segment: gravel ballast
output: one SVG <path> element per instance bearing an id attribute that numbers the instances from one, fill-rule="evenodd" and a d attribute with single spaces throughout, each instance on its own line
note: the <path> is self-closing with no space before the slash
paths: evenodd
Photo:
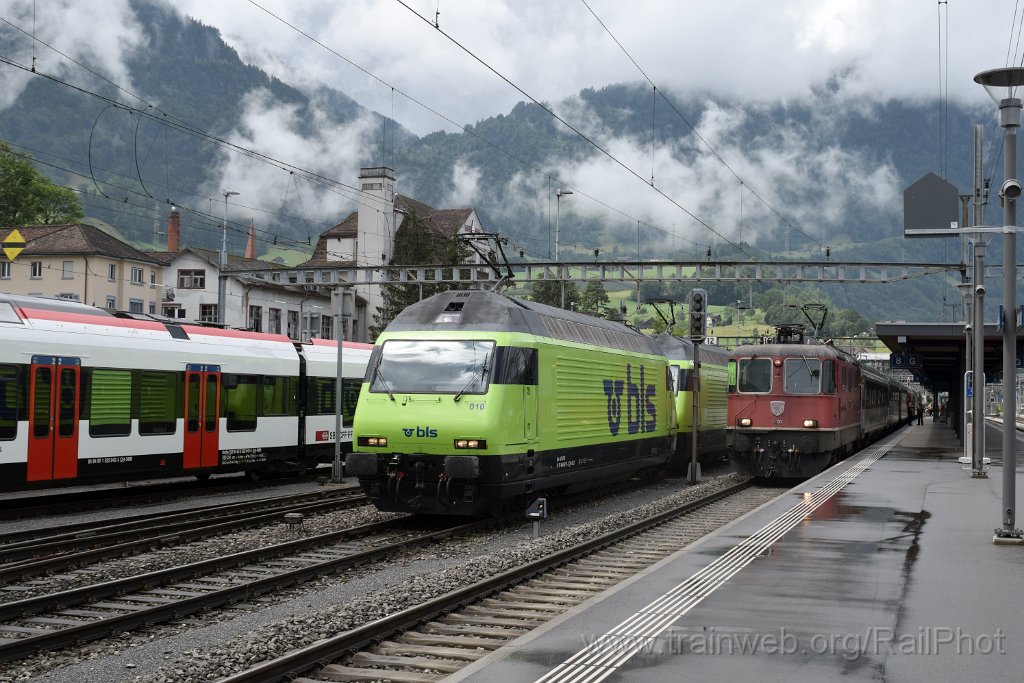
<path id="1" fill-rule="evenodd" d="M 522 526 L 436 544 L 381 563 L 322 578 L 233 608 L 83 646 L 77 649 L 44 654 L 18 662 L 0 664 L 0 682 L 33 681 L 52 683 L 81 683 L 87 681 L 154 683 L 194 683 L 212 681 L 302 646 L 382 617 L 532 560 L 607 532 L 626 523 L 741 482 L 739 475 L 725 473 L 689 487 L 684 479 L 666 479 L 642 489 L 597 498 L 565 510 L 553 509 L 551 517 L 542 524 L 540 538 L 533 539 L 532 525 L 525 522 Z M 377 516 L 376 512 L 366 509 L 359 512 L 346 511 L 345 527 L 352 524 L 353 515 Z M 331 515 L 325 515 L 315 528 L 341 523 Z M 218 539 L 209 539 L 214 549 Z"/>

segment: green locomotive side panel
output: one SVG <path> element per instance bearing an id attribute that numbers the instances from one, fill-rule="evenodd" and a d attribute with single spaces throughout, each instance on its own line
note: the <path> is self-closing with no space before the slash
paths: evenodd
<path id="1" fill-rule="evenodd" d="M 387 447 L 357 446 L 361 451 L 386 453 L 399 452 L 430 454 L 494 456 L 531 450 L 540 452 L 675 435 L 675 408 L 667 379 L 667 362 L 663 357 L 605 349 L 522 334 L 454 330 L 450 332 L 402 332 L 382 335 L 377 344 L 386 350 L 388 341 L 423 341 L 426 349 L 437 341 L 493 342 L 495 356 L 501 357 L 509 349 L 536 349 L 536 383 L 501 383 L 500 368 L 488 367 L 486 393 L 466 393 L 455 400 L 455 393 L 417 393 L 402 391 L 403 378 L 389 377 L 395 389 L 389 394 L 372 381 L 373 363 L 369 366 L 367 381 L 363 383 L 354 421 L 354 437 L 387 437 Z M 486 442 L 486 448 L 455 450 L 456 439 L 473 439 Z"/>
<path id="2" fill-rule="evenodd" d="M 727 421 L 727 394 L 729 378 L 727 367 L 701 362 L 699 402 L 699 431 L 724 429 Z M 681 434 L 691 432 L 692 422 L 692 383 L 693 361 L 673 361 L 673 365 L 678 368 L 679 385 L 675 400 L 678 419 L 678 429 Z"/>

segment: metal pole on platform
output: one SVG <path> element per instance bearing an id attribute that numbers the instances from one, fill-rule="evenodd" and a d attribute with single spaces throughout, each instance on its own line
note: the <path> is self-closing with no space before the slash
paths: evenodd
<path id="1" fill-rule="evenodd" d="M 337 359 L 335 400 L 336 404 L 335 411 L 335 427 L 334 460 L 332 470 L 332 483 L 342 483 L 343 479 L 341 456 L 341 445 L 343 422 L 342 408 L 343 398 L 343 345 L 345 334 L 344 312 L 345 308 L 344 302 L 347 286 L 342 286 L 337 289 L 339 301 L 338 307 L 337 338 Z"/>
<path id="2" fill-rule="evenodd" d="M 987 477 L 984 465 L 985 439 L 984 418 L 984 389 L 986 382 L 984 371 L 985 340 L 984 321 L 984 258 L 986 247 L 984 236 L 978 235 L 974 242 L 974 292 L 973 315 L 974 338 L 972 367 L 973 385 L 973 410 L 974 414 L 973 441 L 972 477 L 979 478 Z"/>
<path id="3" fill-rule="evenodd" d="M 1021 124 L 1021 100 L 1013 96 L 1015 88 L 1024 84 L 1024 68 L 1014 67 L 991 70 L 977 74 L 973 80 L 985 86 L 994 99 L 993 87 L 1005 92 L 1006 96 L 998 100 L 1001 125 L 1004 129 L 1004 179 L 1000 194 L 1004 209 L 1003 232 L 1003 283 L 1002 378 L 1004 399 L 1002 444 L 1003 460 L 1002 502 L 1003 506 L 1002 527 L 995 529 L 994 543 L 1024 543 L 1024 533 L 1015 527 L 1016 427 L 1016 200 L 1021 194 L 1021 183 L 1016 177 L 1017 129 Z"/>
<path id="4" fill-rule="evenodd" d="M 975 233 L 972 237 L 971 242 L 973 249 L 973 302 L 972 309 L 973 343 L 971 350 L 973 356 L 970 360 L 972 370 L 974 423 L 972 435 L 973 446 L 972 459 L 972 478 L 987 478 L 987 472 L 984 465 L 985 449 L 985 391 L 986 381 L 984 364 L 985 352 L 984 308 L 984 260 L 988 237 L 982 233 Z M 984 131 L 983 126 L 975 125 L 974 132 L 974 200 L 972 227 L 984 224 L 984 208 L 987 201 L 983 165 Z"/>

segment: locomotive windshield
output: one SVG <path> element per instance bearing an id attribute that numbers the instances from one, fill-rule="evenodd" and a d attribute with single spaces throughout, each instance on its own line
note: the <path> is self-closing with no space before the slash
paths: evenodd
<path id="1" fill-rule="evenodd" d="M 789 394 L 819 394 L 821 387 L 821 363 L 820 359 L 798 358 L 790 358 L 785 360 L 785 392 Z"/>
<path id="2" fill-rule="evenodd" d="M 772 367 L 772 362 L 770 358 L 741 358 L 739 362 L 739 369 L 738 388 L 740 392 L 755 393 L 766 393 L 771 391 Z"/>
<path id="3" fill-rule="evenodd" d="M 472 340 L 390 340 L 384 342 L 378 362 L 373 371 L 370 389 L 374 393 L 425 393 L 482 394 L 488 390 L 490 363 L 494 354 L 495 342 Z"/>

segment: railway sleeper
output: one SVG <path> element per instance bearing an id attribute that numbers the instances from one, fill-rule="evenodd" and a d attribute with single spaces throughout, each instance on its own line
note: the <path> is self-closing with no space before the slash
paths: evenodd
<path id="1" fill-rule="evenodd" d="M 432 674 L 408 671 L 393 671 L 378 669 L 351 667 L 331 664 L 326 666 L 317 673 L 317 678 L 296 678 L 293 683 L 320 683 L 324 681 L 356 682 L 363 681 L 376 681 L 387 680 L 393 683 L 432 683 L 442 680 L 448 674 Z"/>
<path id="2" fill-rule="evenodd" d="M 460 636 L 462 635 L 499 638 L 515 638 L 528 630 L 526 626 L 504 627 L 473 625 L 447 624 L 435 621 L 431 621 L 421 627 L 424 637 L 434 634 L 439 634 L 453 636 Z M 422 635 L 414 631 L 407 631 L 402 637 L 417 637 Z"/>
<path id="3" fill-rule="evenodd" d="M 510 640 L 518 637 L 519 633 L 508 633 L 501 637 L 477 637 L 466 635 L 434 634 L 427 634 L 415 632 L 407 632 L 397 638 L 397 642 L 428 646 L 435 646 L 456 645 L 469 648 L 480 648 L 486 650 L 495 650 L 501 647 Z"/>
<path id="4" fill-rule="evenodd" d="M 366 652 L 359 652 L 351 658 L 350 665 L 357 667 L 393 667 L 423 670 L 427 673 L 454 673 L 465 667 L 464 662 L 453 662 L 440 659 L 434 659 L 426 657 L 407 657 L 387 655 L 379 655 Z"/>
<path id="5" fill-rule="evenodd" d="M 544 611 L 558 613 L 562 612 L 570 605 L 564 604 L 556 604 L 552 601 L 542 600 L 528 601 L 514 600 L 506 600 L 499 598 L 489 598 L 476 603 L 479 607 L 489 609 L 528 611 Z"/>
<path id="6" fill-rule="evenodd" d="M 371 649 L 372 653 L 384 655 L 423 655 L 457 660 L 474 661 L 481 658 L 487 654 L 486 650 L 476 649 L 426 646 L 390 641 L 383 641 Z"/>
<path id="7" fill-rule="evenodd" d="M 529 607 L 522 609 L 512 609 L 505 607 L 488 608 L 472 605 L 464 608 L 461 612 L 468 615 L 487 616 L 492 616 L 524 619 L 543 618 L 549 615 L 543 615 L 537 613 L 543 610 L 534 609 Z M 564 611 L 569 606 L 566 606 L 558 612 Z"/>
<path id="8" fill-rule="evenodd" d="M 454 624 L 484 625 L 495 626 L 508 626 L 522 628 L 529 630 L 547 622 L 542 618 L 526 619 L 514 619 L 480 616 L 466 616 L 454 613 L 443 617 L 443 622 Z"/>

